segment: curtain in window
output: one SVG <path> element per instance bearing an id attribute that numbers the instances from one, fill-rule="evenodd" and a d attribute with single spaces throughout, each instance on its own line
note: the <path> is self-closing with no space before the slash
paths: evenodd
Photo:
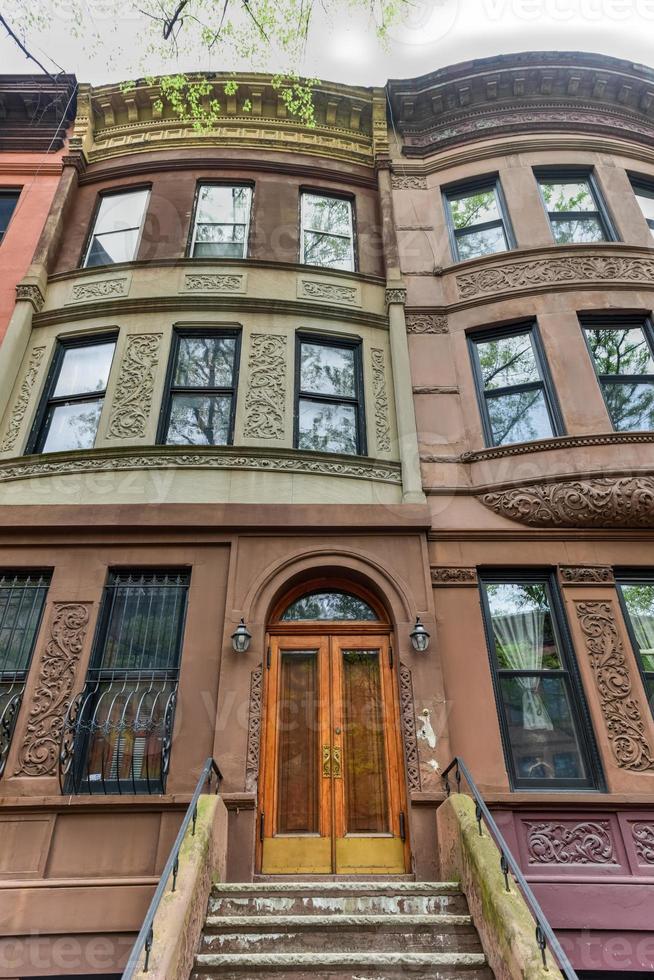
<path id="1" fill-rule="evenodd" d="M 634 632 L 640 651 L 640 655 L 654 655 L 654 618 L 651 614 L 638 612 L 631 606 L 629 612 Z"/>
<path id="2" fill-rule="evenodd" d="M 511 615 L 492 616 L 492 622 L 496 640 L 502 647 L 503 659 L 511 669 L 540 671 L 544 669 L 544 623 L 546 611 L 541 609 L 530 609 Z M 523 691 L 523 726 L 525 730 L 553 730 L 553 724 L 539 691 L 540 677 L 521 677 L 516 678 Z"/>

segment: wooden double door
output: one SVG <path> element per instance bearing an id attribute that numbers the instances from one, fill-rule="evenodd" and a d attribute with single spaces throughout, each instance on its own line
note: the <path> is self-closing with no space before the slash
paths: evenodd
<path id="1" fill-rule="evenodd" d="M 263 874 L 397 874 L 407 869 L 406 816 L 406 795 L 398 703 L 389 635 L 320 632 L 315 634 L 271 636 L 268 652 L 263 735 L 263 763 L 261 776 L 259 866 Z"/>

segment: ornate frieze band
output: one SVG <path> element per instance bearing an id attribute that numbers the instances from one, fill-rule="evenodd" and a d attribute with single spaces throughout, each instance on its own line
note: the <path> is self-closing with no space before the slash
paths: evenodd
<path id="1" fill-rule="evenodd" d="M 447 334 L 449 331 L 447 315 L 441 314 L 422 312 L 413 312 L 406 310 L 406 325 L 407 333 L 412 334 Z"/>
<path id="2" fill-rule="evenodd" d="M 373 391 L 375 424 L 377 452 L 390 452 L 391 446 L 388 396 L 387 391 L 384 353 L 382 349 L 372 348 L 371 355 L 372 387 Z"/>
<path id="3" fill-rule="evenodd" d="M 108 438 L 122 439 L 143 437 L 146 433 L 152 402 L 156 369 L 158 363 L 162 333 L 152 334 L 129 335 L 114 394 L 108 432 Z"/>
<path id="4" fill-rule="evenodd" d="M 433 586 L 476 586 L 478 583 L 477 570 L 473 567 L 456 567 L 432 566 L 430 570 L 431 580 Z"/>
<path id="5" fill-rule="evenodd" d="M 467 452 L 461 454 L 460 461 L 466 463 L 472 463 L 519 455 L 548 451 L 595 446 L 633 444 L 654 444 L 654 432 L 613 432 L 597 435 L 563 436 L 523 443 L 512 444 Z"/>
<path id="6" fill-rule="evenodd" d="M 18 437 L 29 403 L 32 391 L 39 373 L 46 347 L 37 347 L 32 350 L 26 374 L 21 385 L 0 450 L 4 452 L 11 450 L 14 446 Z"/>
<path id="7" fill-rule="evenodd" d="M 248 721 L 248 736 L 245 781 L 245 792 L 256 792 L 259 767 L 262 697 L 263 669 L 260 665 L 251 672 L 250 679 L 250 691 Z"/>
<path id="8" fill-rule="evenodd" d="M 77 667 L 82 653 L 89 624 L 89 602 L 54 602 L 48 641 L 43 655 L 37 667 L 38 677 L 32 696 L 27 725 L 19 751 L 15 775 L 48 776 L 56 773 L 64 719 L 70 703 L 75 683 Z"/>
<path id="9" fill-rule="evenodd" d="M 245 403 L 245 418 L 244 433 L 245 437 L 272 440 L 283 439 L 285 428 L 286 380 L 286 351 L 287 339 L 285 335 L 263 334 L 252 334 L 250 342 L 250 350 L 248 362 L 249 380 Z"/>
<path id="10" fill-rule="evenodd" d="M 247 281 L 246 274 L 194 273 L 184 275 L 183 286 L 183 292 L 200 293 L 232 293 L 241 294 L 246 292 Z"/>
<path id="11" fill-rule="evenodd" d="M 531 288 L 556 287 L 566 283 L 582 284 L 587 286 L 596 282 L 609 283 L 637 283 L 650 286 L 654 277 L 654 259 L 646 257 L 593 255 L 581 256 L 563 256 L 508 263 L 483 268 L 477 271 L 456 275 L 456 282 L 460 298 L 466 300 L 480 296 L 493 295 Z"/>
<path id="12" fill-rule="evenodd" d="M 300 279 L 298 282 L 297 291 L 298 298 L 302 298 L 339 305 L 360 306 L 360 297 L 358 287 L 329 283 L 317 280 Z"/>
<path id="13" fill-rule="evenodd" d="M 421 780 L 418 749 L 416 731 L 415 708 L 411 670 L 404 664 L 400 662 L 399 676 L 400 698 L 400 705 L 405 753 L 408 786 L 411 791 L 421 792 Z"/>
<path id="14" fill-rule="evenodd" d="M 400 190 L 427 190 L 427 185 L 426 175 L 418 174 L 402 174 L 393 172 L 391 178 L 392 188 Z"/>
<path id="15" fill-rule="evenodd" d="M 640 860 L 647 865 L 654 865 L 654 822 L 646 822 L 640 821 L 632 824 L 632 837 L 635 851 Z"/>
<path id="16" fill-rule="evenodd" d="M 68 303 L 90 301 L 108 298 L 127 296 L 129 291 L 129 276 L 73 284 Z"/>
<path id="17" fill-rule="evenodd" d="M 564 527 L 627 528 L 654 528 L 654 477 L 604 478 L 532 485 L 481 494 L 478 499 L 487 507 L 503 517 L 535 527 L 560 526 Z"/>
<path id="18" fill-rule="evenodd" d="M 529 865 L 619 865 L 611 830 L 610 821 L 595 821 L 525 822 Z"/>
<path id="19" fill-rule="evenodd" d="M 27 301 L 31 303 L 33 308 L 36 312 L 40 312 L 43 308 L 45 301 L 43 294 L 39 286 L 34 283 L 19 283 L 16 287 L 16 301 Z"/>
<path id="20" fill-rule="evenodd" d="M 615 620 L 613 603 L 601 601 L 575 601 L 575 607 L 580 627 L 584 637 L 600 700 L 600 704 L 613 754 L 619 767 L 631 771 L 654 771 L 654 753 L 647 737 L 639 700 L 632 693 L 632 680 Z"/>
<path id="21" fill-rule="evenodd" d="M 613 570 L 610 566 L 559 566 L 559 573 L 561 580 L 564 585 L 613 585 L 615 581 Z"/>

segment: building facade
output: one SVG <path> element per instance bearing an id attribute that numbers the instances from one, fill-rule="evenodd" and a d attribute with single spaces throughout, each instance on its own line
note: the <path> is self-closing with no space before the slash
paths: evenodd
<path id="1" fill-rule="evenodd" d="M 227 875 L 232 882 L 267 876 L 440 876 L 435 813 L 444 796 L 441 773 L 455 753 L 465 759 L 581 975 L 647 972 L 654 963 L 648 914 L 654 891 L 654 726 L 651 713 L 654 581 L 651 577 L 653 387 L 651 306 L 653 76 L 648 70 L 590 56 L 529 54 L 473 63 L 374 90 L 323 84 L 316 95 L 316 128 L 304 129 L 266 78 L 242 76 L 235 94 L 217 78 L 221 125 L 208 134 L 180 122 L 151 85 L 79 87 L 75 121 L 43 240 L 22 282 L 0 354 L 0 669 L 1 977 L 117 975 L 138 929 L 202 765 L 212 755 L 220 765 L 229 820 Z M 422 650 L 418 620 L 431 636 Z"/>

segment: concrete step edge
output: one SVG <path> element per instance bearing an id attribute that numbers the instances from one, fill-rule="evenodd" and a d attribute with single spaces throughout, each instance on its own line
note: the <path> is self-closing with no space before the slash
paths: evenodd
<path id="1" fill-rule="evenodd" d="M 302 968 L 310 970 L 339 967 L 347 968 L 378 967 L 382 968 L 395 967 L 427 967 L 450 966 L 476 968 L 488 965 L 484 953 L 453 952 L 449 953 L 366 953 L 333 953 L 311 952 L 309 953 L 216 954 L 200 953 L 195 955 L 195 969 L 200 971 L 204 968 L 217 967 L 223 969 L 266 968 Z"/>
<path id="2" fill-rule="evenodd" d="M 234 932 L 239 929 L 255 929 L 259 931 L 278 928 L 290 928 L 307 930 L 332 929 L 336 930 L 347 927 L 360 928 L 374 927 L 400 932 L 404 929 L 417 926 L 430 927 L 472 927 L 471 915 L 445 913 L 441 914 L 377 914 L 365 915 L 336 913 L 332 914 L 270 915 L 262 914 L 242 916 L 227 916 L 209 915 L 206 920 L 204 931 Z"/>
<path id="3" fill-rule="evenodd" d="M 459 882 L 425 882 L 421 883 L 411 882 L 349 882 L 314 882 L 231 883 L 217 883 L 212 886 L 213 896 L 261 895 L 285 894 L 298 892 L 303 895 L 326 894 L 366 894 L 429 895 L 462 895 Z"/>

